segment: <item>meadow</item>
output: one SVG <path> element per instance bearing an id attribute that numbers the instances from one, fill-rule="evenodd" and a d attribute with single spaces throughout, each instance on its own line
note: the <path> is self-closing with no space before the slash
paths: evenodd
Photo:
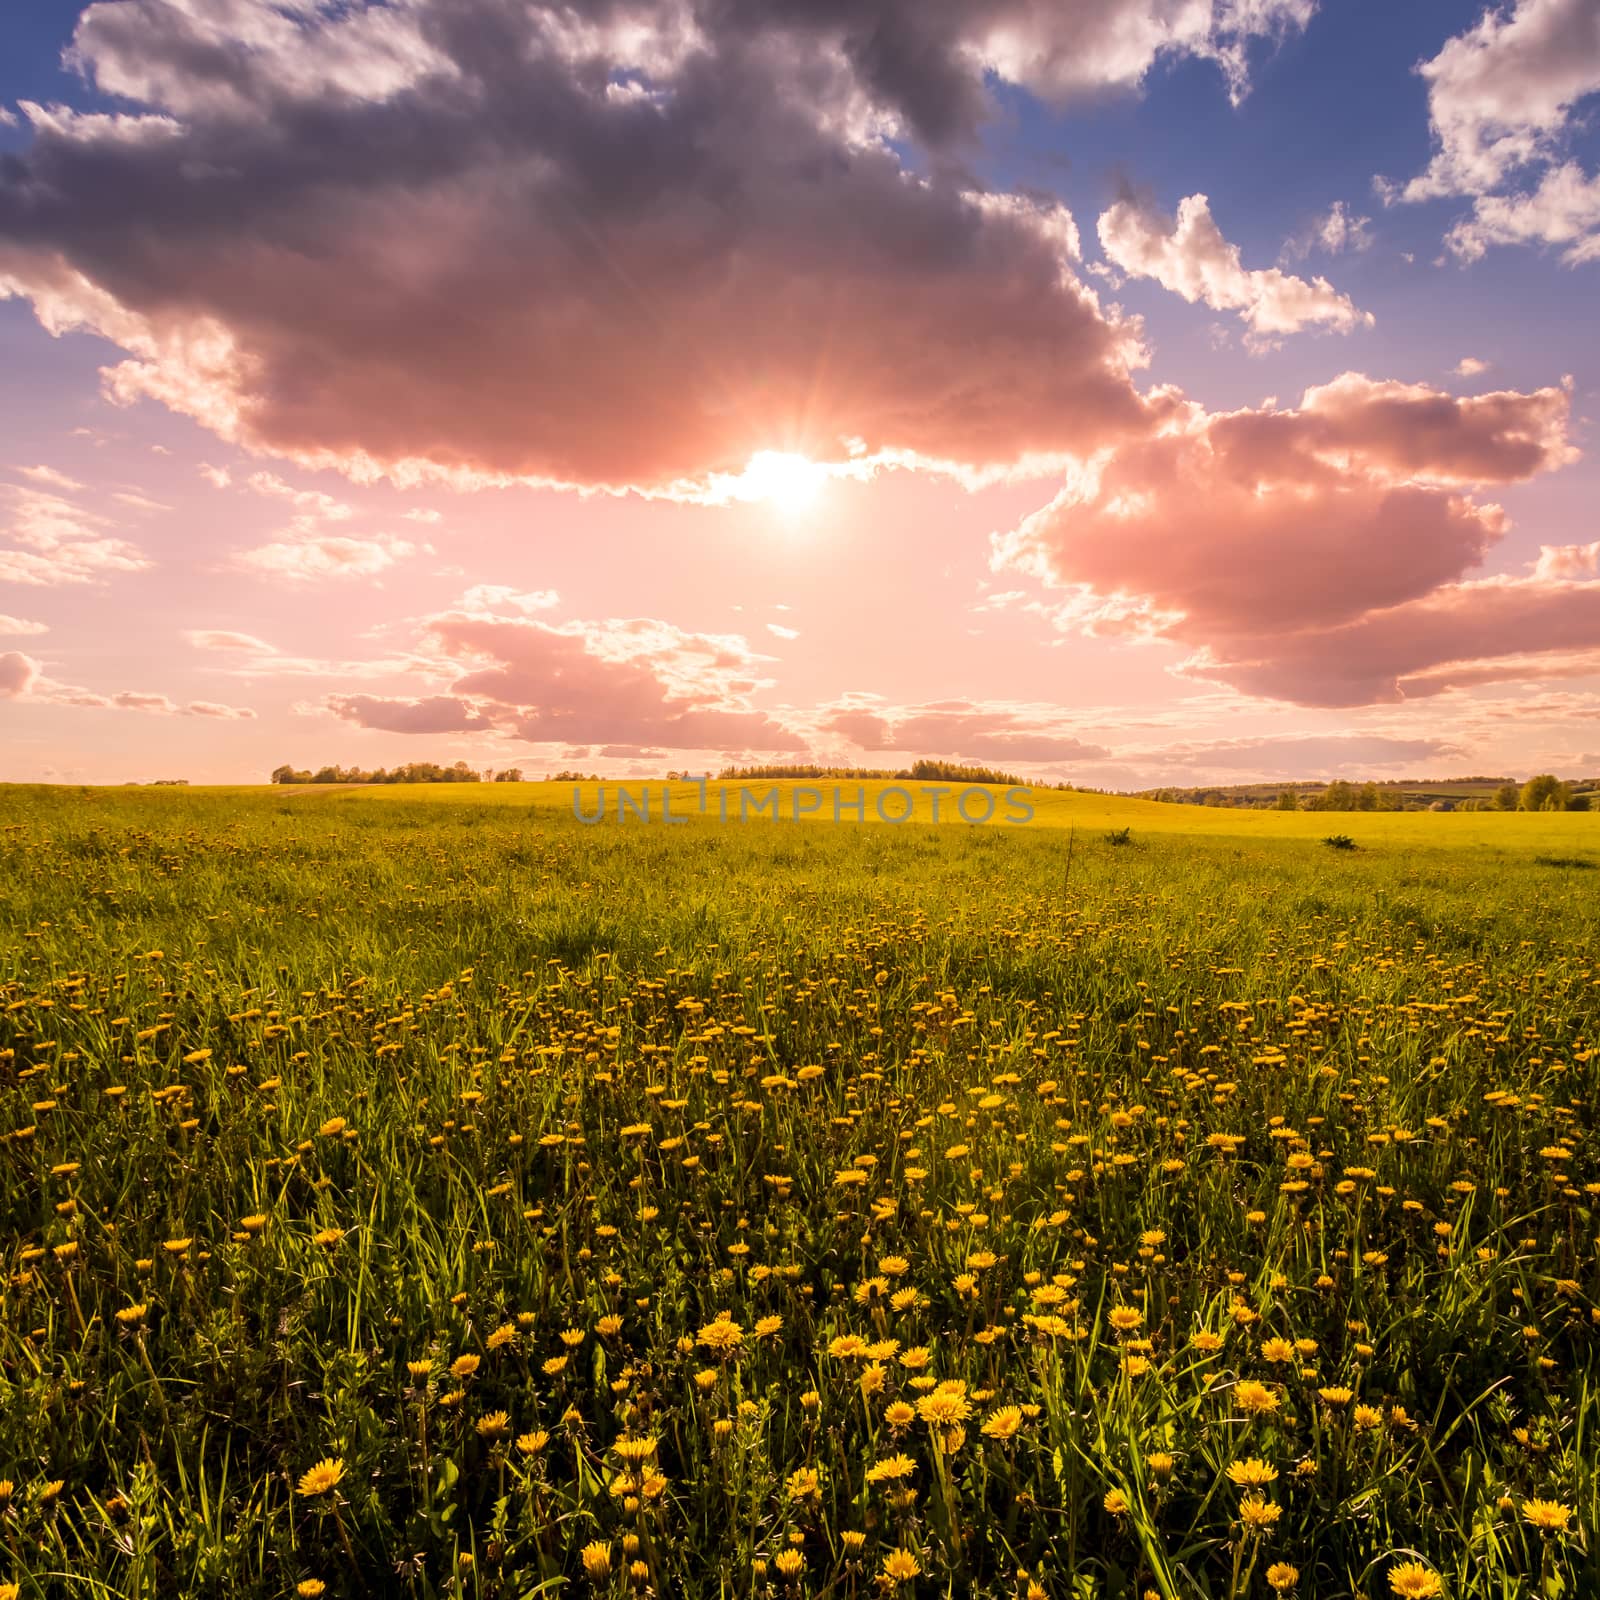
<path id="1" fill-rule="evenodd" d="M 1600 814 L 1317 815 L 1219 811 L 1087 795 L 1041 794 L 1031 825 L 576 822 L 565 785 L 458 786 L 435 791 L 0 788 L 0 1600 L 176 1596 L 979 1597 L 1168 1600 L 1593 1600 L 1600 1583 Z"/>

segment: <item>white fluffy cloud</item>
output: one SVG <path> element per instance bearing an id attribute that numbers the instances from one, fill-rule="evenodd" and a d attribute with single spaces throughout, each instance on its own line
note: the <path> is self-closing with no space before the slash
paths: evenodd
<path id="1" fill-rule="evenodd" d="M 1251 270 L 1243 266 L 1240 248 L 1226 239 L 1211 214 L 1207 195 L 1193 194 L 1181 201 L 1175 217 L 1169 218 L 1133 200 L 1121 200 L 1100 216 L 1098 230 L 1101 245 L 1108 259 L 1129 275 L 1151 278 L 1191 303 L 1202 302 L 1215 310 L 1238 310 L 1255 340 L 1265 340 L 1318 325 L 1342 332 L 1373 324 L 1372 315 L 1360 311 L 1322 276 L 1307 280 L 1274 268 Z"/>
<path id="2" fill-rule="evenodd" d="M 1580 118 L 1580 104 L 1600 90 L 1600 7 L 1592 0 L 1517 0 L 1510 8 L 1486 10 L 1474 27 L 1450 39 L 1436 56 L 1417 69 L 1429 85 L 1429 106 L 1435 149 L 1427 169 L 1403 185 L 1378 181 L 1385 199 L 1413 202 L 1460 196 L 1473 198 L 1473 213 L 1450 229 L 1446 245 L 1463 260 L 1474 260 L 1491 244 L 1532 243 L 1560 245 L 1568 265 L 1600 256 L 1600 185 L 1569 159 L 1568 141 Z"/>

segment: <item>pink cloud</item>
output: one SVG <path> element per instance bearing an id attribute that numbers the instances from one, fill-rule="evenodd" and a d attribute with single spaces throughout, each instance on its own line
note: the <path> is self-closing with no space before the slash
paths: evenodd
<path id="1" fill-rule="evenodd" d="M 39 663 L 21 652 L 9 651 L 0 654 L 0 698 L 17 699 L 27 696 L 41 673 Z"/>
<path id="2" fill-rule="evenodd" d="M 1600 583 L 1501 578 L 1454 584 L 1410 602 L 1361 615 L 1336 626 L 1308 629 L 1278 637 L 1216 638 L 1185 667 L 1190 673 L 1257 694 L 1307 705 L 1346 706 L 1400 702 L 1487 683 L 1600 674 Z"/>
<path id="3" fill-rule="evenodd" d="M 259 573 L 298 583 L 316 583 L 329 580 L 352 579 L 376 576 L 415 551 L 409 542 L 385 536 L 373 540 L 339 536 L 313 537 L 274 542 L 239 553 L 234 559 L 239 566 Z"/>
<path id="4" fill-rule="evenodd" d="M 917 72 L 934 72 L 985 100 L 975 48 L 1001 73 L 1032 83 L 1136 82 L 1158 53 L 1177 48 L 1238 66 L 1243 41 L 1304 20 L 1308 0 L 1268 0 L 1243 17 L 1202 5 L 1159 23 L 1125 0 L 1061 18 L 1036 0 L 977 17 L 967 6 L 862 8 L 859 24 L 794 6 L 780 16 L 706 4 L 664 9 L 629 30 L 574 25 L 565 10 L 533 5 L 514 20 L 488 0 L 417 0 L 382 38 L 370 10 L 296 14 L 241 0 L 223 34 L 204 13 L 132 0 L 87 11 L 74 56 L 102 86 L 147 102 L 163 120 L 158 139 L 106 118 L 42 117 L 0 188 L 0 293 L 25 295 L 52 330 L 93 329 L 129 353 L 105 380 L 113 399 L 153 398 L 243 445 L 353 473 L 474 483 L 512 478 L 690 494 L 769 449 L 836 461 L 879 457 L 976 471 L 1093 447 L 1146 425 L 1129 373 L 1143 360 L 1136 323 L 1113 316 L 1073 272 L 1077 230 L 1062 207 L 1013 195 L 975 194 L 944 165 L 913 172 L 889 137 L 904 113 L 941 121 L 954 101 L 910 88 Z M 892 35 L 905 35 L 904 107 L 872 103 Z M 633 51 L 646 57 L 652 93 L 596 92 Z M 309 82 L 335 82 L 313 133 L 302 112 Z M 502 53 L 469 50 L 473 25 L 512 32 Z M 646 38 L 692 12 L 687 34 Z"/>
<path id="5" fill-rule="evenodd" d="M 1104 456 L 1071 477 L 1054 502 L 995 543 L 995 565 L 1019 568 L 1076 593 L 1067 616 L 1099 627 L 1143 632 L 1198 647 L 1196 671 L 1259 694 L 1318 704 L 1350 704 L 1397 695 L 1396 677 L 1460 658 L 1503 653 L 1491 640 L 1463 651 L 1408 657 L 1389 666 L 1368 635 L 1399 608 L 1419 621 L 1418 641 L 1435 633 L 1425 621 L 1456 615 L 1444 598 L 1506 530 L 1504 512 L 1463 492 L 1478 485 L 1515 482 L 1566 463 L 1576 454 L 1566 441 L 1567 392 L 1557 389 L 1456 399 L 1421 386 L 1379 382 L 1347 374 L 1306 393 L 1299 409 L 1208 414 L 1192 406 L 1168 432 Z M 1569 596 L 1542 584 L 1524 594 L 1531 605 L 1564 616 Z"/>
<path id="6" fill-rule="evenodd" d="M 126 710 L 166 716 L 195 716 L 236 720 L 256 719 L 256 711 L 209 701 L 192 701 L 182 705 L 163 694 L 123 690 L 109 695 L 52 680 L 44 675 L 40 663 L 19 652 L 0 653 L 0 699 L 30 700 L 52 705 L 82 708 Z"/>
<path id="7" fill-rule="evenodd" d="M 1084 741 L 1062 723 L 1061 714 L 1039 709 L 990 705 L 964 700 L 892 708 L 860 696 L 823 715 L 819 725 L 822 732 L 842 737 L 861 750 L 906 755 L 1034 764 L 1101 759 L 1111 754 L 1105 747 Z"/>
<path id="8" fill-rule="evenodd" d="M 420 698 L 334 695 L 324 704 L 335 716 L 372 730 L 398 733 L 495 732 L 532 744 L 577 743 L 580 738 L 633 749 L 797 751 L 805 746 L 799 734 L 751 704 L 750 697 L 762 684 L 760 660 L 738 636 L 694 634 L 651 619 L 553 625 L 525 617 L 454 611 L 427 620 L 426 648 L 455 669 L 446 693 Z"/>
<path id="9" fill-rule="evenodd" d="M 20 637 L 40 635 L 49 631 L 48 625 L 0 613 L 0 636 Z"/>
<path id="10" fill-rule="evenodd" d="M 0 502 L 11 506 L 10 517 L 0 529 L 0 536 L 10 539 L 13 549 L 0 548 L 0 580 L 41 588 L 104 581 L 110 574 L 143 571 L 151 565 L 136 546 L 108 532 L 112 524 L 104 517 L 83 509 L 57 494 L 0 484 Z"/>
<path id="11" fill-rule="evenodd" d="M 437 696 L 414 700 L 357 695 L 330 697 L 327 706 L 336 716 L 362 727 L 378 731 L 411 734 L 438 734 L 490 729 L 494 724 L 465 701 L 449 696 Z"/>

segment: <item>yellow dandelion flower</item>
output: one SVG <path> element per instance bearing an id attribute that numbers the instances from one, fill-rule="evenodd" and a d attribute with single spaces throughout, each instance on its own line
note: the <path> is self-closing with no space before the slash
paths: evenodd
<path id="1" fill-rule="evenodd" d="M 883 1578 L 889 1583 L 896 1585 L 910 1582 L 920 1574 L 921 1568 L 916 1558 L 911 1552 L 904 1549 L 896 1549 L 885 1556 L 881 1569 Z"/>
<path id="2" fill-rule="evenodd" d="M 1521 1513 L 1525 1522 L 1542 1532 L 1567 1532 L 1573 1513 L 1571 1508 L 1560 1502 L 1535 1498 L 1524 1502 Z"/>
<path id="3" fill-rule="evenodd" d="M 1433 1600 L 1442 1593 L 1442 1583 L 1439 1577 L 1427 1567 L 1418 1562 L 1407 1561 L 1399 1563 L 1390 1569 L 1388 1575 L 1391 1590 L 1398 1600 Z"/>
<path id="4" fill-rule="evenodd" d="M 318 1463 L 302 1475 L 298 1484 L 298 1494 L 307 1497 L 314 1497 L 330 1493 L 336 1488 L 343 1478 L 345 1468 L 342 1458 L 328 1457 Z"/>

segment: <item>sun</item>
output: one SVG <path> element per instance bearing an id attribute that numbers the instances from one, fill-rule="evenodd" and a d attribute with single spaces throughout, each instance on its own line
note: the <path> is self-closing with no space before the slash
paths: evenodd
<path id="1" fill-rule="evenodd" d="M 738 499 L 767 503 L 786 516 L 797 516 L 809 510 L 816 502 L 828 477 L 827 469 L 804 456 L 788 452 L 765 450 L 753 454 L 744 471 L 735 482 Z"/>

